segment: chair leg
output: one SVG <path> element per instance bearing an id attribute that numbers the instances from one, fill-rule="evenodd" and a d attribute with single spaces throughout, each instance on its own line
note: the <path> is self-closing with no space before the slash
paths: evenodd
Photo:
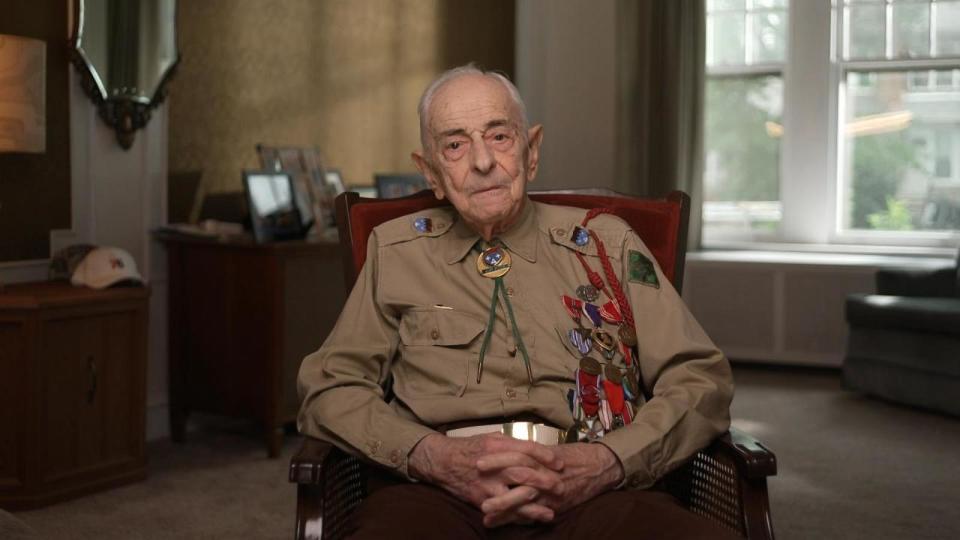
<path id="1" fill-rule="evenodd" d="M 297 507 L 295 540 L 322 540 L 323 499 L 321 486 L 313 484 L 298 484 L 297 495 Z"/>

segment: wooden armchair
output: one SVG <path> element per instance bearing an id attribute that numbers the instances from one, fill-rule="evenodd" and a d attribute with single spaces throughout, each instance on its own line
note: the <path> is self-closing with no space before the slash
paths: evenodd
<path id="1" fill-rule="evenodd" d="M 691 510 L 729 527 L 748 539 L 773 539 L 773 534 L 765 477 L 776 475 L 776 457 L 757 441 L 738 431 L 732 429 L 659 482 L 657 488 L 670 492 Z M 323 441 L 308 438 L 291 460 L 289 478 L 298 488 L 296 539 L 340 539 L 350 515 L 367 494 L 366 464 Z M 664 273 L 679 292 L 682 285 L 690 197 L 676 190 L 663 199 L 645 199 L 629 197 L 607 190 L 577 190 L 570 191 L 531 192 L 530 197 L 537 201 L 585 208 L 608 207 L 632 226 L 655 256 Z M 368 236 L 373 227 L 390 219 L 446 203 L 434 198 L 430 192 L 426 191 L 404 198 L 384 200 L 362 199 L 355 193 L 345 193 L 336 198 L 337 217 L 347 289 L 351 289 L 363 264 Z"/>

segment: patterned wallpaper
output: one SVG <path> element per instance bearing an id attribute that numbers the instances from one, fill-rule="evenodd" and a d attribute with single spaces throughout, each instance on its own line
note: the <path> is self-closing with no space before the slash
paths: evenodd
<path id="1" fill-rule="evenodd" d="M 409 155 L 419 145 L 416 103 L 423 88 L 440 70 L 474 59 L 486 67 L 513 73 L 514 35 L 514 0 L 485 3 L 426 0 L 208 0 L 180 2 L 178 16 L 182 61 L 169 92 L 169 159 L 171 172 L 203 168 L 206 191 L 242 190 L 240 170 L 259 166 L 254 147 L 258 143 L 319 147 L 327 166 L 340 167 L 347 184 L 371 184 L 374 171 L 414 171 Z"/>

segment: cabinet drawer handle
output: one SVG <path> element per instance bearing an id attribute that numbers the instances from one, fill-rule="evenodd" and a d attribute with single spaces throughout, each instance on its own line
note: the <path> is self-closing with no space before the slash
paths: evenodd
<path id="1" fill-rule="evenodd" d="M 90 376 L 90 382 L 87 394 L 87 402 L 92 404 L 95 398 L 98 384 L 98 377 L 97 366 L 92 356 L 88 356 L 88 368 Z"/>

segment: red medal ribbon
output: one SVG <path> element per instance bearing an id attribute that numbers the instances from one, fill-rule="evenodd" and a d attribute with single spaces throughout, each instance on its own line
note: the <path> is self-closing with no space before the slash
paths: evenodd
<path id="1" fill-rule="evenodd" d="M 608 301 L 607 303 L 601 306 L 599 312 L 603 320 L 611 324 L 620 324 L 622 317 L 619 311 L 613 301 Z"/>
<path id="2" fill-rule="evenodd" d="M 567 312 L 576 322 L 580 322 L 580 315 L 583 303 L 578 299 L 566 295 L 562 295 L 562 302 Z"/>
<path id="3" fill-rule="evenodd" d="M 592 417 L 596 415 L 598 411 L 600 398 L 599 397 L 599 390 L 597 386 L 598 379 L 598 375 L 592 375 L 581 370 L 577 370 L 577 379 L 578 389 L 584 413 L 587 417 Z"/>
<path id="4" fill-rule="evenodd" d="M 603 383 L 604 391 L 611 410 L 615 414 L 622 414 L 625 404 L 625 400 L 622 386 L 604 379 Z"/>
<path id="5" fill-rule="evenodd" d="M 632 366 L 633 361 L 631 348 L 627 346 L 621 341 L 619 343 L 621 351 L 623 355 L 626 366 L 628 367 Z"/>

